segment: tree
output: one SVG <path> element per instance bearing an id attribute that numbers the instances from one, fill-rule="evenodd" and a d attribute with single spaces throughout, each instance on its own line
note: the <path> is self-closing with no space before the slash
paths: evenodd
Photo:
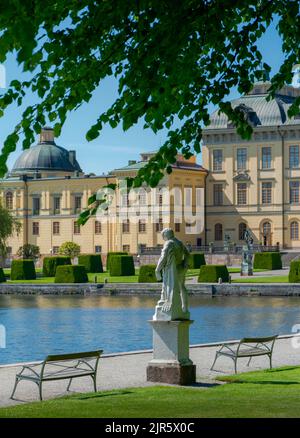
<path id="1" fill-rule="evenodd" d="M 80 254 L 80 246 L 77 244 L 73 242 L 66 242 L 62 244 L 59 249 L 59 254 L 64 256 L 68 256 L 72 258 L 72 259 L 76 257 Z"/>
<path id="2" fill-rule="evenodd" d="M 12 236 L 15 232 L 18 234 L 21 228 L 21 224 L 13 217 L 10 211 L 5 208 L 0 204 L 0 260 L 5 258 L 7 254 L 7 242 L 8 238 Z"/>
<path id="3" fill-rule="evenodd" d="M 38 246 L 37 245 L 29 244 L 25 244 L 19 248 L 17 252 L 17 254 L 20 258 L 27 259 L 31 259 L 35 260 L 39 258 L 40 254 L 40 250 Z"/>
<path id="4" fill-rule="evenodd" d="M 256 80 L 267 80 L 271 67 L 262 61 L 262 56 L 256 44 L 276 15 L 285 60 L 270 82 L 269 98 L 274 97 L 275 91 L 291 81 L 293 65 L 299 62 L 300 21 L 298 0 L 154 0 L 101 1 L 85 0 L 68 2 L 64 0 L 34 1 L 16 0 L 0 7 L 0 62 L 4 62 L 8 54 L 15 51 L 19 63 L 28 76 L 25 81 L 12 80 L 9 87 L 0 99 L 0 116 L 13 102 L 22 105 L 27 94 L 34 92 L 37 96 L 36 103 L 25 108 L 22 117 L 4 143 L 0 160 L 0 171 L 2 175 L 7 171 L 6 162 L 10 153 L 15 150 L 18 141 L 23 135 L 23 148 L 28 148 L 45 123 L 49 121 L 54 124 L 55 134 L 59 135 L 69 112 L 90 100 L 95 89 L 105 77 L 115 75 L 119 85 L 119 95 L 110 108 L 100 114 L 85 136 L 90 142 L 99 136 L 104 125 L 108 123 L 114 128 L 121 122 L 125 131 L 140 120 L 144 120 L 144 128 L 157 132 L 165 127 L 168 131 L 168 138 L 158 152 L 130 183 L 137 187 L 144 183 L 155 187 L 166 171 L 170 173 L 178 150 L 186 157 L 199 152 L 203 127 L 209 124 L 208 104 L 215 104 L 227 115 L 243 138 L 250 138 L 252 131 L 240 109 L 233 109 L 226 99 L 233 86 L 241 93 L 248 92 Z M 289 109 L 289 117 L 299 113 L 299 97 Z M 91 196 L 90 205 L 96 201 Z"/>

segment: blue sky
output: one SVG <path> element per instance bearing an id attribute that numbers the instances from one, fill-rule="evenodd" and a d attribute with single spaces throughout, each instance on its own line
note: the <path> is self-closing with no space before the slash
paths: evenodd
<path id="1" fill-rule="evenodd" d="M 139 152 L 156 150 L 165 141 L 167 132 L 163 130 L 156 135 L 149 130 L 143 130 L 143 121 L 124 133 L 121 126 L 113 129 L 108 126 L 104 128 L 99 137 L 90 143 L 85 140 L 85 135 L 90 125 L 94 123 L 100 113 L 112 103 L 117 96 L 117 84 L 114 78 L 107 78 L 99 86 L 90 102 L 69 115 L 68 119 L 64 126 L 61 136 L 56 139 L 56 143 L 68 149 L 75 149 L 77 153 L 77 158 L 83 170 L 87 173 L 91 172 L 101 174 L 113 169 L 124 165 L 131 159 L 139 159 Z M 272 74 L 276 73 L 284 58 L 281 48 L 281 41 L 274 22 L 260 41 L 258 45 L 262 52 L 264 61 L 272 67 Z M 16 106 L 8 110 L 6 115 L 0 121 L 0 146 L 18 121 L 21 113 Z M 6 72 L 6 79 L 8 84 L 15 78 L 24 78 L 13 56 L 11 56 L 5 64 Z M 8 165 L 10 169 L 21 152 L 21 143 L 16 152 L 10 157 Z M 237 92 L 233 89 L 230 98 L 234 98 L 238 96 Z M 34 103 L 33 96 L 28 96 L 27 103 Z M 197 161 L 201 164 L 201 154 Z M 214 107 L 208 109 L 213 112 Z"/>

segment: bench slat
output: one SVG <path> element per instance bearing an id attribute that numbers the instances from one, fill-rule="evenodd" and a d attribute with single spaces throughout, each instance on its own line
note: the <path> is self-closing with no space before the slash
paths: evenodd
<path id="1" fill-rule="evenodd" d="M 48 355 L 45 360 L 44 362 L 60 361 L 76 359 L 82 359 L 92 357 L 100 357 L 100 356 L 103 352 L 103 350 L 97 350 L 97 351 L 74 353 L 59 355 Z"/>

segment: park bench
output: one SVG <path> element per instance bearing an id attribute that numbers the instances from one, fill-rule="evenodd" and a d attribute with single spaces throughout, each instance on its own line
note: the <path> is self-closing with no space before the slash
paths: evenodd
<path id="1" fill-rule="evenodd" d="M 270 370 L 272 367 L 272 356 L 274 344 L 276 339 L 278 335 L 269 337 L 253 338 L 242 338 L 239 342 L 234 344 L 230 343 L 226 343 L 222 344 L 221 349 L 216 352 L 215 359 L 211 367 L 212 371 L 217 359 L 221 356 L 229 357 L 234 361 L 235 373 L 237 373 L 237 362 L 238 358 L 244 358 L 249 357 L 249 362 L 248 360 L 247 366 L 249 366 L 251 359 L 254 357 L 266 355 L 269 357 L 270 363 Z"/>
<path id="2" fill-rule="evenodd" d="M 94 351 L 59 355 L 48 355 L 43 362 L 35 365 L 24 365 L 21 372 L 16 375 L 16 379 L 13 391 L 11 396 L 12 400 L 18 384 L 22 380 L 26 380 L 31 381 L 37 384 L 39 388 L 39 392 L 40 400 L 42 400 L 42 383 L 57 380 L 70 379 L 67 389 L 68 392 L 69 390 L 73 379 L 90 375 L 93 380 L 95 393 L 97 390 L 96 382 L 98 362 L 103 350 Z"/>

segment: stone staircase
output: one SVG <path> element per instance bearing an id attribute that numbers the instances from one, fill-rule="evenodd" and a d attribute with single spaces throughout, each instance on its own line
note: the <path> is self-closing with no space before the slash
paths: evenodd
<path id="1" fill-rule="evenodd" d="M 291 261 L 299 260 L 300 262 L 300 251 L 290 251 L 288 252 L 284 252 L 281 254 L 282 258 L 282 263 L 283 267 L 289 267 Z"/>

